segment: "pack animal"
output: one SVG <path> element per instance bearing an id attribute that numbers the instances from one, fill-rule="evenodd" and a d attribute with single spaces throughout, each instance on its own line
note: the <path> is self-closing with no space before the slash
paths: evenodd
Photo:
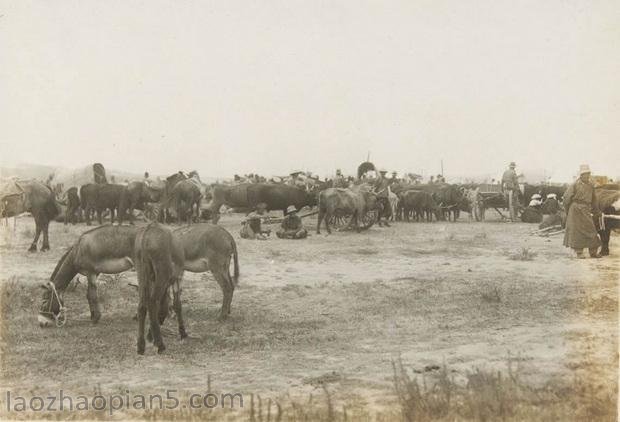
<path id="1" fill-rule="evenodd" d="M 320 234 L 320 226 L 324 219 L 327 232 L 331 233 L 329 222 L 333 216 L 339 216 L 350 215 L 351 219 L 348 224 L 348 228 L 354 226 L 358 233 L 361 229 L 360 221 L 367 211 L 377 209 L 378 203 L 376 195 L 362 186 L 356 186 L 348 189 L 334 188 L 329 188 L 319 193 L 318 208 L 317 234 Z"/>
<path id="2" fill-rule="evenodd" d="M 41 233 L 43 233 L 43 239 L 41 251 L 46 251 L 50 249 L 48 232 L 49 224 L 60 213 L 60 209 L 56 201 L 54 192 L 46 185 L 40 182 L 32 180 L 14 182 L 19 190 L 19 194 L 13 195 L 9 198 L 1 198 L 3 202 L 2 207 L 2 217 L 8 217 L 15 216 L 26 212 L 30 212 L 34 218 L 36 231 L 34 238 L 28 250 L 31 252 L 36 252 L 38 243 Z"/>

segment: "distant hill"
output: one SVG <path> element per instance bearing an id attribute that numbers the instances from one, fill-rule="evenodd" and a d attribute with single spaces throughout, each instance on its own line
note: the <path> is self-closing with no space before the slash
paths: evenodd
<path id="1" fill-rule="evenodd" d="M 92 182 L 91 177 L 91 166 L 84 166 L 80 168 L 71 168 L 60 166 L 55 166 L 32 164 L 27 164 L 23 163 L 13 167 L 6 167 L 0 166 L 0 179 L 12 177 L 23 179 L 34 179 L 46 181 L 50 175 L 54 175 L 53 183 L 64 183 L 65 189 L 71 186 L 79 186 L 86 183 Z M 125 181 L 131 181 L 142 180 L 143 174 L 129 172 L 122 170 L 112 169 L 106 168 L 106 177 L 110 183 L 113 177 L 115 183 L 121 183 Z M 227 179 L 223 178 L 217 178 L 200 175 L 202 183 L 213 183 Z M 152 178 L 161 177 L 162 179 L 170 175 L 151 175 Z"/>

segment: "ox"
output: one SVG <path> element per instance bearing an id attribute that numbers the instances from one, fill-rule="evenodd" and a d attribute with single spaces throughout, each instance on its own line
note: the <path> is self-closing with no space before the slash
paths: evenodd
<path id="1" fill-rule="evenodd" d="M 260 203 L 266 203 L 268 210 L 281 210 L 285 216 L 288 205 L 293 205 L 299 210 L 306 206 L 313 206 L 317 203 L 315 194 L 293 186 L 278 184 L 257 183 L 255 184 L 242 184 L 233 186 L 215 185 L 212 189 L 212 199 L 208 206 L 215 224 L 219 219 L 219 212 L 222 205 L 226 205 L 232 208 L 237 208 L 249 210 L 254 208 Z"/>
<path id="2" fill-rule="evenodd" d="M 438 220 L 440 209 L 437 204 L 432 195 L 428 192 L 416 190 L 408 190 L 400 193 L 400 205 L 403 211 L 405 221 L 410 221 L 410 215 L 418 221 L 426 219 L 428 222 L 432 221 L 432 216 L 434 213 Z"/>
<path id="3" fill-rule="evenodd" d="M 620 216 L 620 190 L 596 189 L 595 192 L 599 210 L 606 215 Z M 602 244 L 601 251 L 601 255 L 606 256 L 610 254 L 609 245 L 611 229 L 620 229 L 620 220 L 609 218 L 605 218 L 600 221 L 595 221 Z"/>
<path id="4" fill-rule="evenodd" d="M 331 234 L 331 230 L 329 226 L 329 221 L 334 216 L 343 215 L 350 215 L 351 217 L 348 227 L 355 225 L 356 231 L 360 232 L 360 220 L 365 215 L 367 211 L 377 209 L 378 203 L 376 194 L 372 193 L 363 186 L 356 186 L 348 189 L 334 188 L 329 188 L 319 193 L 318 202 L 318 211 L 317 234 L 320 234 L 320 227 L 324 218 L 327 232 Z"/>

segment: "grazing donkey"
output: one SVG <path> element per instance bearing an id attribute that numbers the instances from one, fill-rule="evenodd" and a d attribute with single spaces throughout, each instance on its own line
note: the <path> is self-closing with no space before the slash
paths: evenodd
<path id="1" fill-rule="evenodd" d="M 183 322 L 181 300 L 180 296 L 184 262 L 183 246 L 166 226 L 153 222 L 137 233 L 135 244 L 135 262 L 138 275 L 139 288 L 138 326 L 137 354 L 145 354 L 145 319 L 148 312 L 150 324 L 149 338 L 158 349 L 158 353 L 162 353 L 165 349 L 160 330 L 160 326 L 166 319 L 168 313 L 169 287 L 173 288 L 173 307 L 177 318 L 180 335 L 182 339 L 187 337 Z"/>
<path id="2" fill-rule="evenodd" d="M 40 327 L 48 327 L 55 323 L 59 326 L 64 324 L 65 319 L 62 295 L 73 278 L 79 274 L 86 276 L 88 281 L 87 298 L 93 323 L 97 323 L 101 316 L 101 312 L 97 292 L 97 279 L 100 274 L 117 274 L 131 269 L 134 265 L 134 244 L 138 229 L 134 227 L 104 225 L 84 232 L 59 260 L 51 276 L 50 281 L 42 286 L 44 291 L 38 317 Z"/>

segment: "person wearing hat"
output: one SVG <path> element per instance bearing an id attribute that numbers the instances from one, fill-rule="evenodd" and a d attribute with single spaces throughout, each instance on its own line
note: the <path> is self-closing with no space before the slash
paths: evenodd
<path id="1" fill-rule="evenodd" d="M 598 249 L 601 244 L 594 222 L 600 215 L 595 195 L 594 187 L 590 180 L 591 173 L 588 165 L 580 165 L 579 177 L 576 182 L 569 186 L 564 195 L 564 207 L 567 213 L 565 234 L 563 242 L 564 246 L 572 248 L 575 251 L 577 258 L 584 258 L 583 249 L 587 247 L 592 258 L 599 258 Z"/>
<path id="2" fill-rule="evenodd" d="M 299 176 L 301 173 L 301 171 L 294 171 L 289 174 L 288 184 L 292 186 L 296 186 L 298 184 L 299 180 Z"/>
<path id="3" fill-rule="evenodd" d="M 523 211 L 521 215 L 521 221 L 528 223 L 541 223 L 543 219 L 543 215 L 541 210 L 542 200 L 542 196 L 539 194 L 533 194 L 529 203 L 527 207 Z"/>
<path id="4" fill-rule="evenodd" d="M 297 215 L 297 211 L 298 211 L 294 205 L 290 205 L 286 210 L 286 214 L 280 228 L 276 233 L 277 237 L 283 239 L 303 239 L 307 237 L 308 232 L 303 226 L 301 218 Z"/>
<path id="5" fill-rule="evenodd" d="M 510 221 L 516 221 L 516 203 L 517 199 L 516 195 L 519 188 L 518 176 L 515 170 L 516 166 L 515 162 L 511 162 L 508 169 L 503 173 L 501 184 L 502 184 L 502 188 L 507 198 L 510 217 Z"/>
<path id="6" fill-rule="evenodd" d="M 542 229 L 554 226 L 563 226 L 566 215 L 561 209 L 560 205 L 557 199 L 557 195 L 554 193 L 550 193 L 546 195 L 546 199 L 543 203 L 541 209 L 543 215 L 543 219 L 539 226 L 539 229 Z"/>
<path id="7" fill-rule="evenodd" d="M 543 214 L 548 215 L 552 215 L 558 213 L 560 210 L 560 206 L 559 202 L 555 193 L 548 193 L 546 199 L 542 205 L 542 210 Z"/>
<path id="8" fill-rule="evenodd" d="M 336 175 L 333 182 L 333 187 L 338 188 L 344 188 L 348 187 L 348 183 L 342 174 L 341 170 L 337 168 L 336 173 Z"/>
<path id="9" fill-rule="evenodd" d="M 374 183 L 374 192 L 376 193 L 377 199 L 380 205 L 378 222 L 379 226 L 390 226 L 388 221 L 392 214 L 392 208 L 390 204 L 389 197 L 390 190 L 389 187 L 393 180 L 386 178 L 387 171 L 384 169 L 379 170 L 380 175 Z"/>
<path id="10" fill-rule="evenodd" d="M 532 196 L 530 202 L 528 206 L 533 207 L 540 207 L 542 204 L 542 196 L 539 194 L 535 194 L 533 195 Z"/>
<path id="11" fill-rule="evenodd" d="M 261 224 L 262 220 L 265 216 L 267 205 L 264 203 L 258 203 L 254 211 L 247 215 L 245 219 L 242 223 L 242 227 L 240 233 L 241 238 L 255 240 L 266 240 L 271 231 L 262 229 Z"/>

